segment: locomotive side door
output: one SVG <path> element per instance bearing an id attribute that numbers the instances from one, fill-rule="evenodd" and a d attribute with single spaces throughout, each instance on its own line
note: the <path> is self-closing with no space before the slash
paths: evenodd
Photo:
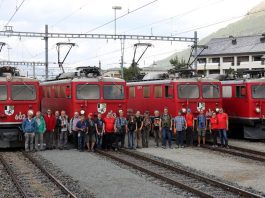
<path id="1" fill-rule="evenodd" d="M 237 85 L 233 88 L 235 88 L 234 92 L 237 103 L 235 111 L 239 113 L 236 114 L 241 116 L 239 117 L 247 117 L 247 116 L 249 113 L 249 105 L 248 101 L 246 85 Z"/>

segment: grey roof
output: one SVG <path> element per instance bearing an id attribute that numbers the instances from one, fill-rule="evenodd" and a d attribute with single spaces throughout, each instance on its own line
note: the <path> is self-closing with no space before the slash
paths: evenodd
<path id="1" fill-rule="evenodd" d="M 232 37 L 220 38 L 214 38 L 210 40 L 206 45 L 209 47 L 203 51 L 201 55 L 202 56 L 220 55 L 247 54 L 259 53 L 264 54 L 265 52 L 265 42 L 261 42 L 261 38 L 265 38 L 264 36 L 260 35 L 255 35 L 253 36 Z M 236 43 L 233 44 L 231 40 L 235 39 Z"/>

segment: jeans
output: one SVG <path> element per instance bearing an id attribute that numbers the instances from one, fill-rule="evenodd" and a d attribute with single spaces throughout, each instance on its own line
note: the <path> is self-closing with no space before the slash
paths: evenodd
<path id="1" fill-rule="evenodd" d="M 112 148 L 112 144 L 114 143 L 114 133 L 111 133 L 107 132 L 106 134 L 105 132 L 104 139 L 104 146 L 107 150 L 108 149 Z"/>
<path id="2" fill-rule="evenodd" d="M 53 145 L 53 134 L 54 136 L 53 132 L 46 132 L 46 149 L 51 149 Z"/>
<path id="3" fill-rule="evenodd" d="M 61 128 L 60 127 L 56 127 L 53 134 L 53 146 L 54 148 L 58 148 L 59 144 L 59 137 Z"/>
<path id="4" fill-rule="evenodd" d="M 133 149 L 131 148 L 135 148 L 135 141 L 134 143 L 135 139 L 135 131 L 129 131 L 128 134 L 128 148 Z"/>
<path id="5" fill-rule="evenodd" d="M 177 131 L 177 132 L 176 136 L 177 134 L 176 140 L 176 144 L 179 146 L 183 146 L 184 137 L 185 131 L 183 130 L 181 131 Z"/>
<path id="6" fill-rule="evenodd" d="M 193 127 L 187 127 L 186 132 L 186 145 L 188 145 L 192 146 L 193 144 Z"/>
<path id="7" fill-rule="evenodd" d="M 136 132 L 136 136 L 137 148 L 142 148 L 142 137 L 141 132 L 143 132 L 139 129 L 137 129 Z"/>
<path id="8" fill-rule="evenodd" d="M 213 145 L 217 145 L 217 141 L 218 131 L 217 129 L 213 129 L 212 132 L 213 141 Z"/>
<path id="9" fill-rule="evenodd" d="M 40 143 L 40 150 L 43 150 L 43 133 L 35 133 L 35 149 L 38 150 L 39 150 L 38 144 Z"/>
<path id="10" fill-rule="evenodd" d="M 84 151 L 85 143 L 85 134 L 86 136 L 85 132 L 79 132 L 77 133 L 78 135 L 78 148 L 80 151 Z"/>
<path id="11" fill-rule="evenodd" d="M 125 136 L 125 130 L 121 129 L 119 129 L 119 132 L 114 135 L 116 135 L 115 140 L 115 147 L 118 148 L 119 146 L 119 142 L 121 142 L 121 146 L 119 147 L 124 148 Z"/>
<path id="12" fill-rule="evenodd" d="M 73 139 L 74 146 L 77 150 L 79 148 L 78 135 L 78 131 L 72 131 Z"/>
<path id="13" fill-rule="evenodd" d="M 168 138 L 169 147 L 171 147 L 171 143 L 172 135 L 170 130 L 171 129 L 167 127 L 163 127 L 162 130 L 163 145 L 164 146 L 166 146 L 166 142 Z"/>
<path id="14" fill-rule="evenodd" d="M 66 147 L 66 146 L 68 142 L 68 131 L 61 131 L 60 134 L 60 147 L 62 148 Z"/>
<path id="15" fill-rule="evenodd" d="M 25 151 L 29 151 L 29 145 L 30 147 L 30 151 L 33 151 L 33 143 L 34 135 L 36 134 L 32 133 L 25 133 Z"/>
<path id="16" fill-rule="evenodd" d="M 154 127 L 154 133 L 156 146 L 159 146 L 160 138 L 160 131 L 159 127 Z"/>
<path id="17" fill-rule="evenodd" d="M 228 142 L 227 133 L 226 129 L 219 129 L 219 133 L 221 141 L 221 145 L 223 145 L 228 146 Z"/>
<path id="18" fill-rule="evenodd" d="M 142 135 L 142 146 L 147 148 L 148 146 L 149 140 L 150 126 L 147 126 L 143 128 Z"/>
<path id="19" fill-rule="evenodd" d="M 103 136 L 102 134 L 98 135 L 97 133 L 96 138 L 97 149 L 98 148 L 102 148 Z"/>

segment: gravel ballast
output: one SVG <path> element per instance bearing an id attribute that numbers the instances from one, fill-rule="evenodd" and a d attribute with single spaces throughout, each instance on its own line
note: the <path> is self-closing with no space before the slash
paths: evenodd
<path id="1" fill-rule="evenodd" d="M 265 168 L 264 163 L 257 162 L 239 157 L 236 157 L 205 149 L 199 148 L 170 149 L 154 148 L 145 148 L 137 151 L 144 153 L 153 155 L 162 158 L 174 161 L 185 166 L 202 172 L 208 174 L 218 177 L 230 182 L 235 183 L 241 186 L 248 188 L 252 188 L 258 191 L 265 192 Z"/>
<path id="2" fill-rule="evenodd" d="M 229 140 L 229 144 L 233 146 L 240 147 L 253 150 L 258 151 L 265 152 L 265 143 L 259 142 L 255 142 L 247 140 L 238 140 L 232 139 L 234 140 Z"/>
<path id="3" fill-rule="evenodd" d="M 77 152 L 76 150 L 72 150 L 62 151 L 55 150 L 51 151 L 47 151 L 38 153 L 46 159 L 50 161 L 64 171 L 64 172 L 80 182 L 81 186 L 85 188 L 91 192 L 97 197 L 107 197 L 111 198 L 128 197 L 139 197 L 143 198 L 154 197 L 181 197 L 176 191 L 169 189 L 170 187 L 163 186 L 149 178 L 149 179 L 144 175 L 137 174 L 126 167 L 122 167 L 108 159 L 100 156 L 94 153 L 82 152 L 84 153 Z"/>

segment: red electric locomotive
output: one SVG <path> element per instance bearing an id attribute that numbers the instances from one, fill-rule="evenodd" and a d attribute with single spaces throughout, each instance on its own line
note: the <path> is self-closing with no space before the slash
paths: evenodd
<path id="1" fill-rule="evenodd" d="M 23 145 L 23 136 L 20 130 L 21 125 L 22 121 L 26 116 L 28 110 L 32 110 L 34 113 L 40 109 L 39 88 L 39 81 L 35 79 L 20 76 L 18 71 L 13 67 L 1 67 L 0 70 L 0 148 L 19 147 Z"/>
<path id="2" fill-rule="evenodd" d="M 127 102 L 126 97 L 125 81 L 121 79 L 101 76 L 98 68 L 94 67 L 78 67 L 77 72 L 65 73 L 58 76 L 57 79 L 41 83 L 43 97 L 41 103 L 43 112 L 46 112 L 49 107 L 52 111 L 59 110 L 65 110 L 68 116 L 72 117 L 75 111 L 87 114 L 90 112 L 97 114 L 98 113 L 102 113 L 104 117 L 108 111 L 112 111 L 116 113 L 120 110 L 126 111 Z"/>
<path id="3" fill-rule="evenodd" d="M 222 104 L 220 84 L 219 80 L 204 78 L 195 77 L 193 78 L 176 78 L 172 79 L 152 80 L 146 80 L 134 82 L 127 83 L 128 90 L 129 94 L 128 103 L 128 109 L 131 109 L 135 111 L 138 110 L 142 113 L 145 111 L 149 111 L 152 116 L 155 110 L 163 111 L 164 107 L 168 107 L 169 112 L 172 116 L 176 116 L 179 110 L 186 114 L 187 108 L 190 108 L 192 112 L 196 117 L 200 110 L 205 110 L 207 113 L 211 111 L 218 111 Z"/>
<path id="4" fill-rule="evenodd" d="M 242 79 L 223 81 L 222 82 L 223 102 L 223 106 L 226 112 L 228 113 L 230 122 L 229 126 L 231 126 L 234 130 L 236 134 L 234 135 L 250 139 L 265 139 L 265 78 L 249 78 L 247 79 Z"/>

